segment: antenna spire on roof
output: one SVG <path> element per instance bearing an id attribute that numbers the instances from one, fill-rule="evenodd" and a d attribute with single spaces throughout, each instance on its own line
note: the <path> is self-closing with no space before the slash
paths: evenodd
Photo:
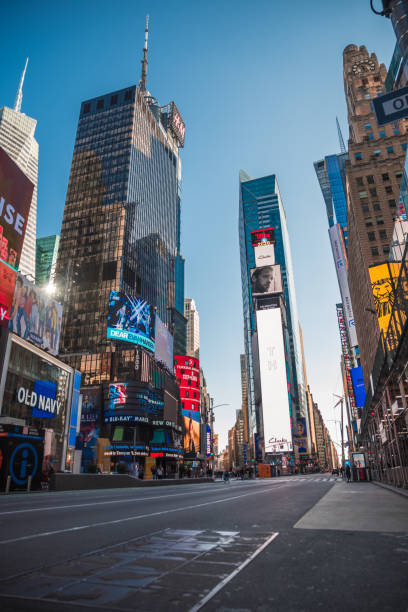
<path id="1" fill-rule="evenodd" d="M 24 81 L 29 58 L 27 57 L 24 69 L 21 76 L 18 90 L 14 106 L 14 110 L 19 113 L 21 112 L 22 100 L 23 96 L 22 92 L 23 86 Z"/>
<path id="2" fill-rule="evenodd" d="M 342 134 L 339 122 L 337 116 L 336 118 L 336 122 L 338 133 L 339 142 L 340 146 L 341 153 L 346 153 L 346 149 Z"/>
<path id="3" fill-rule="evenodd" d="M 149 15 L 147 15 L 146 18 L 145 39 L 143 51 L 142 67 L 140 83 L 140 90 L 144 92 L 146 89 L 147 65 L 148 63 L 147 59 L 148 45 L 148 31 L 149 19 Z"/>

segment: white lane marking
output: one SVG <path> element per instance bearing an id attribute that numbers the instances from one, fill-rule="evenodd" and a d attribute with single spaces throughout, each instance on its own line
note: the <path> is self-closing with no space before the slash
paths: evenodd
<path id="1" fill-rule="evenodd" d="M 177 497 L 203 493 L 206 489 L 197 490 L 184 493 L 176 493 L 168 495 L 157 495 L 152 497 L 136 498 L 129 498 L 97 502 L 89 502 L 81 504 L 75 504 L 60 506 L 53 506 L 33 508 L 0 512 L 0 516 L 11 515 L 22 513 L 57 510 L 77 508 L 81 508 L 91 506 L 104 505 L 120 503 L 126 503 L 143 501 L 167 498 Z M 207 493 L 218 493 L 220 490 L 208 490 Z M 244 488 L 245 486 L 241 486 L 237 488 Z"/>
<path id="2" fill-rule="evenodd" d="M 42 537 L 64 533 L 73 532 L 95 527 L 117 524 L 134 520 L 153 517 L 197 508 L 229 501 L 266 492 L 273 492 L 277 487 L 269 488 L 267 489 L 263 489 L 240 495 L 202 503 L 193 505 L 146 514 L 137 515 L 120 519 L 89 524 L 82 525 L 75 527 L 39 533 L 21 537 L 0 541 L 0 544 L 6 544 L 29 540 Z"/>
<path id="3" fill-rule="evenodd" d="M 239 566 L 230 574 L 219 583 L 202 599 L 194 606 L 188 612 L 198 612 L 202 608 L 228 583 L 250 563 L 278 536 L 280 532 L 274 532 L 259 548 L 255 550 L 250 557 Z"/>

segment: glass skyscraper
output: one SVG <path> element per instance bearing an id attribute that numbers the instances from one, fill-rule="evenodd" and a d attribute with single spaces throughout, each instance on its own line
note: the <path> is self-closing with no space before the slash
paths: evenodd
<path id="1" fill-rule="evenodd" d="M 251 231 L 272 227 L 275 231 L 275 261 L 281 266 L 287 312 L 289 340 L 291 392 L 294 418 L 307 418 L 302 358 L 300 350 L 299 327 L 295 289 L 288 230 L 286 220 L 286 215 L 275 174 L 256 179 L 253 179 L 241 169 L 240 176 L 239 225 L 239 234 L 244 325 L 244 335 L 247 371 L 249 426 L 252 435 L 257 431 L 259 415 L 256 415 L 254 391 L 254 362 L 252 337 L 256 329 L 256 321 L 251 292 L 250 269 L 255 267 L 255 257 L 251 239 Z"/>
<path id="2" fill-rule="evenodd" d="M 54 280 L 55 274 L 55 269 L 58 251 L 60 235 L 53 235 L 40 238 L 37 239 L 36 244 L 36 272 L 35 277 L 36 281 L 36 285 L 41 286 L 45 285 Z"/>
<path id="3" fill-rule="evenodd" d="M 322 192 L 325 203 L 329 226 L 332 227 L 338 222 L 342 230 L 345 243 L 347 247 L 348 234 L 347 225 L 347 203 L 345 191 L 345 163 L 348 158 L 348 153 L 327 155 L 325 158 L 314 163 L 315 170 Z"/>

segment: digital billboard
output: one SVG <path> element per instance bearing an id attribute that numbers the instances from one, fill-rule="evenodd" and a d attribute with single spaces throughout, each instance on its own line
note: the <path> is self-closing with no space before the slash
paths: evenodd
<path id="1" fill-rule="evenodd" d="M 252 296 L 256 297 L 270 294 L 283 293 L 281 270 L 281 266 L 277 263 L 276 265 L 264 266 L 257 268 L 250 269 L 251 279 L 251 286 Z"/>
<path id="2" fill-rule="evenodd" d="M 363 376 L 362 367 L 358 366 L 350 370 L 354 392 L 356 405 L 358 407 L 363 407 L 365 403 L 366 396 L 364 380 Z"/>
<path id="3" fill-rule="evenodd" d="M 200 413 L 195 411 L 187 410 L 182 410 L 182 414 L 184 426 L 184 451 L 189 454 L 192 453 L 200 453 Z"/>
<path id="4" fill-rule="evenodd" d="M 163 417 L 164 403 L 162 390 L 151 388 L 149 385 L 133 381 L 123 382 L 111 383 L 104 385 L 104 421 L 107 423 L 134 423 L 139 422 L 149 424 L 164 424 Z"/>
<path id="5" fill-rule="evenodd" d="M 275 231 L 273 227 L 261 229 L 251 231 L 251 242 L 253 247 L 254 247 L 260 244 L 269 244 L 275 242 Z"/>
<path id="6" fill-rule="evenodd" d="M 102 394 L 100 385 L 93 387 L 85 387 L 81 388 L 82 400 L 82 406 L 80 424 L 80 430 L 76 446 L 77 450 L 82 450 L 82 456 L 81 463 L 86 470 L 87 465 L 95 463 L 97 450 L 97 442 L 99 437 L 101 414 Z"/>
<path id="7" fill-rule="evenodd" d="M 275 264 L 275 249 L 274 244 L 270 243 L 262 244 L 262 243 L 254 247 L 255 261 L 255 266 L 258 267 L 273 265 Z"/>
<path id="8" fill-rule="evenodd" d="M 155 321 L 155 358 L 159 361 L 163 362 L 170 371 L 173 372 L 174 338 L 160 318 L 156 314 Z"/>
<path id="9" fill-rule="evenodd" d="M 358 342 L 353 311 L 352 307 L 347 274 L 348 265 L 346 252 L 342 230 L 338 223 L 329 229 L 329 234 L 336 271 L 343 307 L 345 317 L 351 346 L 357 346 Z"/>
<path id="10" fill-rule="evenodd" d="M 298 454 L 306 454 L 308 451 L 307 437 L 307 433 L 306 418 L 298 418 L 296 424 L 296 432 L 297 438 Z"/>
<path id="11" fill-rule="evenodd" d="M 200 405 L 200 381 L 199 360 L 190 356 L 180 355 L 174 355 L 175 373 L 180 390 L 180 397 L 182 405 L 182 414 L 184 429 L 184 449 L 187 454 L 195 454 L 200 452 L 200 426 L 201 422 Z"/>
<path id="12" fill-rule="evenodd" d="M 375 266 L 369 267 L 369 272 L 379 326 L 385 337 L 390 319 L 395 298 L 395 289 L 400 270 L 401 263 L 386 263 Z"/>
<path id="13" fill-rule="evenodd" d="M 145 300 L 117 291 L 111 291 L 109 301 L 107 332 L 107 338 L 112 339 L 119 340 L 139 345 L 153 352 L 155 349 L 155 314 L 151 306 Z"/>
<path id="14" fill-rule="evenodd" d="M 45 290 L 40 289 L 21 275 L 17 276 L 12 305 L 10 313 L 9 328 L 11 331 L 53 355 L 58 355 L 62 316 L 62 308 L 61 304 L 47 294 Z"/>
<path id="15" fill-rule="evenodd" d="M 256 311 L 259 354 L 259 364 L 261 388 L 265 446 L 272 439 L 279 439 L 292 440 L 292 433 L 289 404 L 287 371 L 282 326 L 281 312 L 280 308 L 265 310 Z"/>

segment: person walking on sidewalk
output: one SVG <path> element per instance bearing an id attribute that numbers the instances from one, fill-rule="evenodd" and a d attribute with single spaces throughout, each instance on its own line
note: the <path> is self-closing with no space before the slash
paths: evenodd
<path id="1" fill-rule="evenodd" d="M 346 465 L 345 471 L 348 484 L 350 481 L 351 483 L 351 470 L 349 465 Z"/>

